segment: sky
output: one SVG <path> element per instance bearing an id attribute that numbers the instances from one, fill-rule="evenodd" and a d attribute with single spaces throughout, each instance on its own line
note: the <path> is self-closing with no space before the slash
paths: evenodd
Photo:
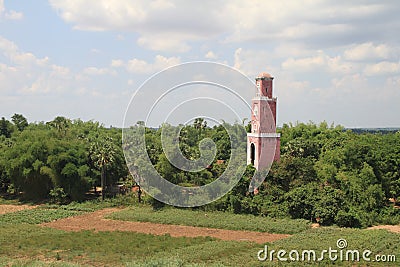
<path id="1" fill-rule="evenodd" d="M 23 114 L 30 122 L 49 121 L 59 116 L 77 119 L 98 121 L 107 126 L 122 127 L 125 112 L 132 96 L 150 77 L 168 67 L 192 61 L 208 61 L 221 63 L 236 69 L 252 80 L 261 72 L 270 73 L 274 78 L 274 93 L 278 100 L 278 113 L 277 124 L 313 121 L 317 123 L 324 121 L 350 127 L 400 127 L 400 2 L 395 0 L 379 1 L 362 0 L 348 1 L 287 1 L 235 1 L 210 0 L 196 1 L 172 0 L 107 0 L 47 0 L 0 0 L 0 115 L 9 119 L 14 113 Z M 212 105 L 204 104 L 203 109 L 213 109 Z M 162 107 L 158 114 L 169 113 Z M 133 120 L 143 119 L 133 113 Z M 132 110 L 141 109 L 140 104 Z"/>

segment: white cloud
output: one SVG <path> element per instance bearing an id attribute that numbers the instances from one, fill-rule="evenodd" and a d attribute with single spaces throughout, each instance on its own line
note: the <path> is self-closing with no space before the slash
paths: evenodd
<path id="1" fill-rule="evenodd" d="M 155 58 L 153 63 L 149 63 L 144 60 L 137 59 L 135 58 L 130 60 L 126 63 L 126 67 L 129 72 L 141 74 L 148 74 L 156 72 L 164 69 L 171 66 L 176 65 L 180 63 L 180 58 L 176 57 L 167 58 L 158 54 Z"/>
<path id="2" fill-rule="evenodd" d="M 112 60 L 110 65 L 112 66 L 110 67 L 122 67 L 124 64 L 123 60 L 117 59 L 113 60 Z"/>
<path id="3" fill-rule="evenodd" d="M 170 36 L 167 34 L 152 34 L 148 35 L 145 35 L 140 37 L 137 42 L 141 47 L 147 48 L 152 50 L 161 51 L 168 51 L 179 52 L 181 53 L 186 52 L 190 50 L 190 46 L 185 42 L 181 36 Z"/>
<path id="4" fill-rule="evenodd" d="M 110 1 L 102 0 L 96 1 L 74 0 L 65 1 L 61 0 L 49 0 L 51 5 L 65 21 L 72 24 L 75 29 L 94 31 L 99 31 L 114 30 L 139 33 L 138 44 L 146 48 L 159 51 L 174 51 L 185 52 L 190 49 L 189 42 L 199 40 L 206 40 L 212 36 L 216 36 L 224 31 L 226 22 L 223 18 L 223 16 L 219 9 L 221 5 L 220 1 L 203 1 L 201 5 L 192 6 L 194 5 L 187 1 L 172 1 L 162 0 L 154 1 L 140 0 Z"/>
<path id="5" fill-rule="evenodd" d="M 208 51 L 205 55 L 205 58 L 210 59 L 216 59 L 218 58 L 216 54 L 212 51 Z"/>
<path id="6" fill-rule="evenodd" d="M 370 64 L 365 67 L 364 72 L 365 74 L 370 76 L 377 75 L 400 74 L 400 62 L 393 62 L 383 61 L 376 64 Z"/>
<path id="7" fill-rule="evenodd" d="M 0 0 L 0 19 L 3 17 L 8 20 L 19 20 L 23 18 L 23 13 L 19 12 L 13 10 L 7 11 L 4 5 L 4 0 Z"/>
<path id="8" fill-rule="evenodd" d="M 143 5 L 138 1 L 114 1 L 100 0 L 93 2 L 78 0 L 67 1 L 59 0 L 49 0 L 50 5 L 53 7 L 66 22 L 74 24 L 74 28 L 79 30 L 100 31 L 111 29 L 127 29 L 130 25 L 134 25 L 141 22 L 146 16 Z"/>
<path id="9" fill-rule="evenodd" d="M 272 55 L 268 51 L 264 50 L 254 50 L 239 48 L 235 50 L 234 57 L 234 62 L 233 67 L 239 70 L 252 79 L 261 72 L 267 72 L 273 75 L 273 76 L 279 71 L 274 67 Z"/>
<path id="10" fill-rule="evenodd" d="M 204 0 L 201 5 L 194 6 L 190 1 L 178 0 L 163 0 L 151 1 L 141 0 L 111 1 L 101 0 L 97 1 L 75 0 L 49 0 L 51 5 L 65 21 L 73 25 L 75 29 L 96 31 L 100 30 L 134 32 L 138 33 L 137 43 L 144 48 L 160 51 L 177 52 L 186 52 L 190 50 L 191 42 L 214 40 L 227 42 L 248 43 L 256 42 L 273 43 L 297 42 L 309 47 L 314 47 L 318 46 L 331 47 L 335 45 L 347 45 L 350 37 L 356 43 L 364 43 L 369 36 L 375 36 L 377 42 L 384 37 L 391 36 L 394 41 L 400 26 L 397 22 L 397 14 L 400 8 L 395 1 L 375 4 L 368 1 L 356 1 L 338 2 L 333 0 L 321 1 L 264 1 L 260 0 L 250 1 L 234 0 L 230 1 L 214 0 Z M 375 24 L 379 20 L 379 27 Z"/>
<path id="11" fill-rule="evenodd" d="M 23 13 L 14 11 L 15 10 L 12 10 L 8 12 L 4 15 L 6 19 L 13 20 L 19 20 L 23 18 Z"/>
<path id="12" fill-rule="evenodd" d="M 227 12 L 231 15 L 229 21 L 232 27 L 226 40 L 228 41 L 241 42 L 248 41 L 253 42 L 257 41 L 268 42 L 282 42 L 297 41 L 310 46 L 315 46 L 323 44 L 326 46 L 332 46 L 332 44 L 347 42 L 348 38 L 353 38 L 353 42 L 358 42 L 358 39 L 364 38 L 366 34 L 374 32 L 376 37 L 379 38 L 380 34 L 375 27 L 368 27 L 368 22 L 379 21 L 381 26 L 386 25 L 389 31 L 395 33 L 392 20 L 396 20 L 395 10 L 400 8 L 395 2 L 388 3 L 376 4 L 365 1 L 350 1 L 337 3 L 337 1 L 294 1 L 283 0 L 281 1 L 230 1 L 226 5 L 228 8 Z"/>
<path id="13" fill-rule="evenodd" d="M 90 75 L 115 75 L 118 73 L 114 70 L 113 70 L 106 68 L 88 67 L 83 70 L 84 75 L 85 74 Z"/>
<path id="14" fill-rule="evenodd" d="M 346 74 L 353 73 L 357 71 L 359 67 L 357 64 L 347 61 L 343 60 L 340 55 L 332 57 L 326 54 L 322 51 L 317 51 L 316 55 L 308 57 L 298 58 L 289 58 L 281 64 L 283 70 L 290 71 L 294 73 L 301 73 L 317 71 L 324 71 L 333 73 L 338 74 Z"/>
<path id="15" fill-rule="evenodd" d="M 78 90 L 83 87 L 93 87 L 94 80 L 89 76 L 98 75 L 115 75 L 116 71 L 108 68 L 88 67 L 83 69 L 81 73 L 72 71 L 70 68 L 52 63 L 49 57 L 40 58 L 29 52 L 21 51 L 16 44 L 5 38 L 0 36 L 0 54 L 4 55 L 5 61 L 0 63 L 0 80 L 2 95 L 53 94 L 65 93 L 71 91 Z"/>
<path id="16" fill-rule="evenodd" d="M 385 44 L 374 45 L 371 41 L 363 44 L 356 45 L 351 48 L 344 51 L 344 58 L 348 60 L 359 61 L 364 61 L 380 59 L 387 59 L 394 55 L 399 55 L 399 49 L 392 48 Z"/>

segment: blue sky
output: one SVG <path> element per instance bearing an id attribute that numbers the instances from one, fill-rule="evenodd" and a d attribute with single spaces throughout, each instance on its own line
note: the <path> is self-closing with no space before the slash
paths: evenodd
<path id="1" fill-rule="evenodd" d="M 134 0 L 119 1 L 53 0 L 46 1 L 0 0 L 0 115 L 9 118 L 15 113 L 22 113 L 31 121 L 48 121 L 59 115 L 86 120 L 97 120 L 107 125 L 121 126 L 124 114 L 132 94 L 149 77 L 167 67 L 190 61 L 207 60 L 226 64 L 239 70 L 252 79 L 260 72 L 270 72 L 274 77 L 275 94 L 278 98 L 278 125 L 290 122 L 325 121 L 350 127 L 400 127 L 400 18 L 400 2 L 396 1 L 230 1 L 186 1 L 158 0 L 154 1 Z"/>

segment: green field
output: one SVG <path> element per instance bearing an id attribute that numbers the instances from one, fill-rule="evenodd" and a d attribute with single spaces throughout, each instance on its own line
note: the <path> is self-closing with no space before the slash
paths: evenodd
<path id="1" fill-rule="evenodd" d="M 69 232 L 47 228 L 37 225 L 39 223 L 91 211 L 103 206 L 112 206 L 111 202 L 100 204 L 93 202 L 86 202 L 82 204 L 72 204 L 64 206 L 44 205 L 35 209 L 0 215 L 0 266 L 7 266 L 283 266 L 287 264 L 291 266 L 309 266 L 316 265 L 306 262 L 260 262 L 257 258 L 257 253 L 265 245 L 248 242 L 222 241 L 208 237 L 188 238 L 182 237 L 176 238 L 168 235 L 158 236 L 126 232 L 97 232 L 91 231 Z M 336 248 L 336 241 L 340 238 L 347 239 L 348 249 L 361 251 L 368 249 L 372 251 L 371 257 L 377 254 L 384 255 L 395 255 L 400 261 L 400 235 L 382 230 L 349 229 L 333 227 L 310 228 L 307 222 L 294 220 L 274 220 L 246 215 L 225 214 L 220 212 L 206 212 L 167 208 L 156 212 L 145 205 L 141 207 L 130 207 L 114 214 L 109 217 L 127 220 L 135 220 L 233 229 L 265 231 L 294 234 L 288 238 L 266 244 L 269 248 L 277 251 L 281 249 L 288 251 L 295 249 L 301 251 L 307 249 L 312 249 L 319 252 L 330 247 Z M 397 266 L 396 263 L 356 262 L 337 261 L 334 265 L 343 266 Z M 333 262 L 327 260 L 317 263 L 321 266 L 331 266 Z"/>
<path id="2" fill-rule="evenodd" d="M 209 212 L 193 210 L 172 208 L 166 208 L 155 211 L 150 206 L 143 206 L 139 207 L 135 206 L 109 215 L 108 218 L 119 220 L 132 221 L 152 222 L 156 223 L 184 225 L 215 228 L 234 230 L 244 230 L 286 234 L 292 234 L 304 231 L 310 228 L 310 224 L 307 220 L 281 219 L 249 215 L 234 214 L 226 212 Z"/>

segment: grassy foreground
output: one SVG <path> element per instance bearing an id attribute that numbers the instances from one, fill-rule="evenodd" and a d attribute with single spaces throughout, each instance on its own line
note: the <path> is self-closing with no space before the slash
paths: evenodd
<path id="1" fill-rule="evenodd" d="M 127 232 L 97 232 L 91 231 L 69 232 L 47 228 L 37 225 L 39 223 L 91 211 L 103 207 L 115 205 L 111 203 L 86 202 L 81 204 L 72 204 L 65 206 L 55 206 L 45 205 L 35 209 L 0 215 L 0 266 L 287 266 L 315 266 L 318 262 L 272 262 L 268 260 L 261 262 L 257 259 L 257 252 L 263 249 L 264 245 L 248 242 L 222 241 L 207 237 L 189 238 L 181 237 L 175 238 L 168 235 L 158 236 Z M 390 266 L 397 266 L 400 259 L 400 234 L 391 233 L 384 230 L 366 230 L 331 227 L 310 229 L 308 223 L 303 221 L 280 220 L 275 222 L 277 226 L 263 226 L 263 223 L 273 225 L 273 220 L 251 216 L 173 209 L 168 208 L 160 211 L 154 211 L 148 206 L 131 207 L 110 216 L 116 218 L 149 220 L 159 223 L 175 223 L 233 229 L 284 232 L 292 231 L 294 233 L 291 237 L 267 244 L 269 250 L 301 250 L 312 249 L 319 252 L 330 247 L 337 249 L 336 241 L 341 238 L 347 241 L 348 249 L 361 251 L 368 249 L 372 251 L 371 258 L 376 255 L 396 255 L 396 262 L 364 262 L 340 261 L 332 262 L 327 259 L 318 263 L 319 266 Z"/>
<path id="2" fill-rule="evenodd" d="M 157 236 L 136 233 L 116 232 L 95 232 L 91 231 L 69 232 L 40 227 L 36 225 L 0 223 L 0 265 L 27 266 L 94 266 L 219 266 L 282 266 L 282 263 L 266 261 L 258 262 L 257 252 L 265 246 L 248 242 L 221 241 L 210 238 L 173 238 L 167 235 Z M 336 249 L 336 240 L 344 237 L 348 243 L 349 249 L 369 249 L 375 254 L 395 255 L 399 256 L 400 248 L 399 235 L 381 230 L 362 230 L 330 228 L 308 230 L 283 240 L 268 244 L 269 248 L 275 250 L 284 249 L 288 251 L 294 249 L 300 250 L 311 249 L 318 251 L 331 247 Z M 370 266 L 397 266 L 396 263 L 379 263 L 370 263 Z M 310 266 L 309 262 L 291 262 L 290 266 Z M 340 266 L 354 266 L 354 262 L 336 262 Z M 319 263 L 320 266 L 329 266 L 333 263 L 328 260 Z M 366 266 L 368 262 L 360 262 L 361 266 Z"/>

